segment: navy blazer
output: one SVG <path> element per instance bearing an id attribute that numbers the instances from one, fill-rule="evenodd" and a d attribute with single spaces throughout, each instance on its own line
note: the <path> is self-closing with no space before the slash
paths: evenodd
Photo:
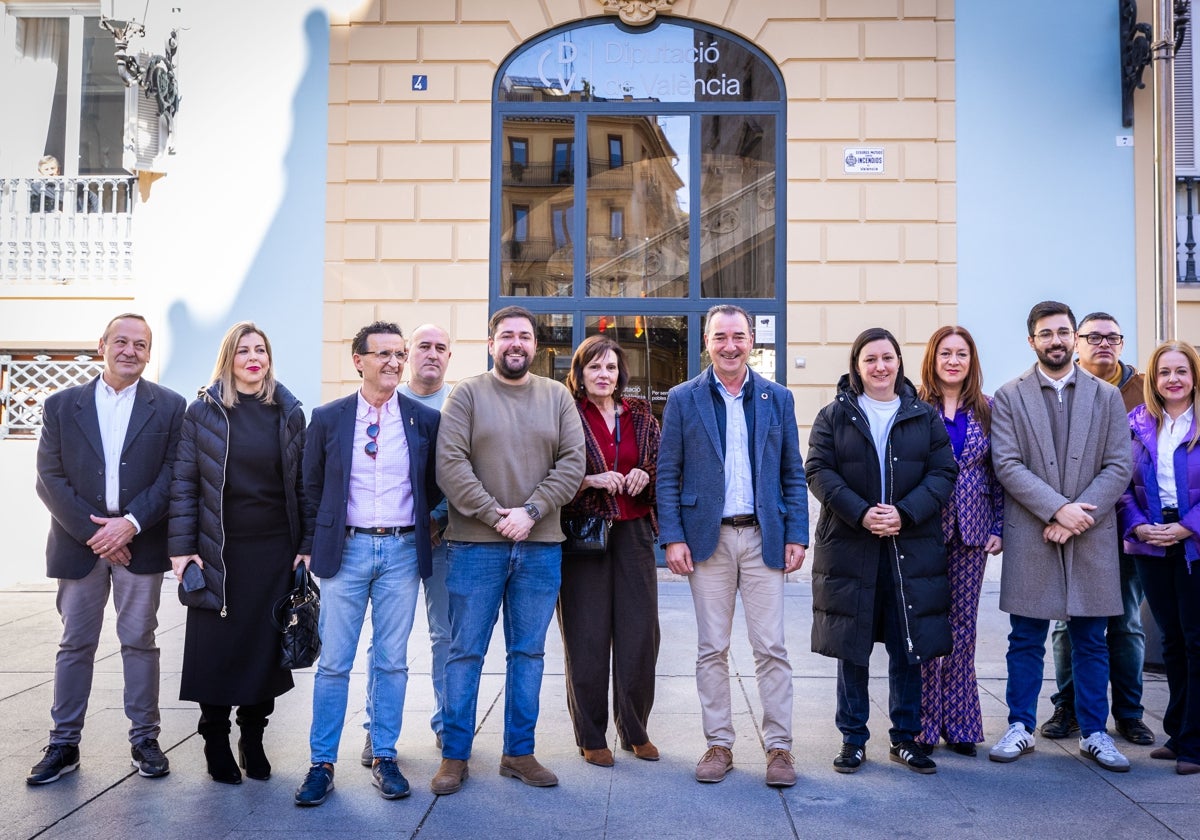
<path id="1" fill-rule="evenodd" d="M 723 447 L 711 390 L 711 366 L 700 375 L 671 389 L 664 410 L 656 487 L 661 545 L 685 541 L 691 552 L 693 562 L 703 562 L 716 551 L 725 496 Z M 762 535 L 763 563 L 772 568 L 784 568 L 784 544 L 809 545 L 809 533 L 806 479 L 799 444 L 792 392 L 750 370 L 746 398 L 753 402 L 754 419 L 751 455 L 755 509 Z"/>
<path id="2" fill-rule="evenodd" d="M 311 554 L 310 569 L 318 578 L 334 577 L 340 568 L 346 532 L 347 507 L 358 397 L 358 391 L 314 409 L 308 428 L 303 461 L 303 477 L 306 533 L 299 553 Z M 432 573 L 432 547 L 430 531 L 430 512 L 444 497 L 437 485 L 433 459 L 441 413 L 397 392 L 409 452 L 410 478 L 414 498 L 415 538 L 421 578 L 428 578 Z"/>
<path id="3" fill-rule="evenodd" d="M 37 453 L 37 492 L 52 516 L 47 546 L 47 575 L 52 578 L 81 579 L 94 568 L 98 555 L 86 544 L 99 528 L 89 515 L 108 517 L 104 451 L 95 403 L 99 377 L 86 384 L 57 391 L 44 401 L 43 426 Z M 171 568 L 167 548 L 167 515 L 171 474 L 186 404 L 183 396 L 142 378 L 138 383 L 120 462 L 120 515 L 132 514 L 142 530 L 131 541 L 129 571 L 140 574 L 160 574 Z"/>

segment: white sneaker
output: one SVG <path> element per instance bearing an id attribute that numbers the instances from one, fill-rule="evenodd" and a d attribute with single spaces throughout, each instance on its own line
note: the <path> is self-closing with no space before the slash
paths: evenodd
<path id="1" fill-rule="evenodd" d="M 1035 748 L 1035 738 L 1021 723 L 1013 723 L 995 745 L 989 750 L 989 759 L 996 762 L 1007 763 L 1014 761 L 1023 755 L 1033 752 Z"/>
<path id="2" fill-rule="evenodd" d="M 1116 747 L 1112 739 L 1105 730 L 1101 730 L 1079 740 L 1079 748 L 1082 755 L 1092 758 L 1103 768 L 1114 772 L 1128 772 L 1130 768 L 1130 762 Z"/>

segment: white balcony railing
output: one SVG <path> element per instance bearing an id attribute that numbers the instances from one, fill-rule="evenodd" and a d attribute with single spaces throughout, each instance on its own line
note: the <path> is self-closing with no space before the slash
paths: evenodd
<path id="1" fill-rule="evenodd" d="M 0 178 L 0 286 L 63 284 L 87 286 L 125 284 L 133 279 L 133 210 L 136 198 L 135 180 L 127 177 Z"/>

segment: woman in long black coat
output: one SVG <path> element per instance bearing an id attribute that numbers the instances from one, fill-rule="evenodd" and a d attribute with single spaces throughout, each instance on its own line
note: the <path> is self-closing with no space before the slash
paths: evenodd
<path id="1" fill-rule="evenodd" d="M 940 512 L 953 490 L 957 470 L 950 439 L 935 409 L 918 399 L 915 389 L 904 377 L 899 344 L 888 330 L 873 327 L 859 335 L 852 347 L 849 373 L 841 378 L 836 399 L 820 411 L 812 430 L 805 471 L 810 491 L 823 505 L 814 540 L 812 650 L 838 659 L 836 723 L 843 736 L 843 746 L 833 765 L 838 772 L 853 773 L 862 765 L 869 733 L 868 661 L 875 641 L 884 641 L 889 657 L 890 758 L 919 773 L 936 773 L 936 765 L 915 742 L 920 728 L 921 663 L 952 650 L 948 617 L 950 603 Z"/>
<path id="2" fill-rule="evenodd" d="M 268 779 L 271 769 L 263 747 L 263 733 L 277 697 L 293 687 L 291 672 L 280 667 L 280 634 L 272 621 L 272 606 L 288 592 L 303 535 L 301 469 L 306 420 L 298 400 L 275 380 L 269 341 L 253 323 L 243 322 L 233 325 L 223 339 L 210 386 L 202 390 L 185 414 L 171 489 L 168 535 L 172 566 L 181 582 L 188 564 L 194 563 L 203 571 L 204 587 L 190 592 L 180 588 L 180 600 L 188 607 L 180 698 L 200 703 L 198 731 L 203 737 L 208 772 L 216 782 L 240 784 L 239 763 L 250 778 Z M 239 760 L 235 762 L 229 740 L 231 707 L 238 706 Z"/>

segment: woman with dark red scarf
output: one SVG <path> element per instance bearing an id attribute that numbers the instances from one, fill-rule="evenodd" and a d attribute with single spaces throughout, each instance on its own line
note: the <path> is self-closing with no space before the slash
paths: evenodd
<path id="1" fill-rule="evenodd" d="M 658 761 L 659 753 L 647 734 L 647 722 L 654 701 L 655 671 L 660 639 L 657 606 L 655 480 L 660 430 L 647 401 L 622 396 L 630 376 L 622 349 L 613 339 L 599 335 L 588 338 L 576 349 L 566 384 L 576 398 L 586 442 L 587 472 L 576 498 L 563 509 L 563 519 L 600 515 L 610 523 L 607 547 L 601 556 L 583 556 L 564 549 L 558 615 L 563 639 L 568 705 L 581 754 L 589 764 L 606 767 L 615 763 L 607 736 L 610 662 L 612 675 L 614 720 L 620 746 L 642 760 Z"/>

